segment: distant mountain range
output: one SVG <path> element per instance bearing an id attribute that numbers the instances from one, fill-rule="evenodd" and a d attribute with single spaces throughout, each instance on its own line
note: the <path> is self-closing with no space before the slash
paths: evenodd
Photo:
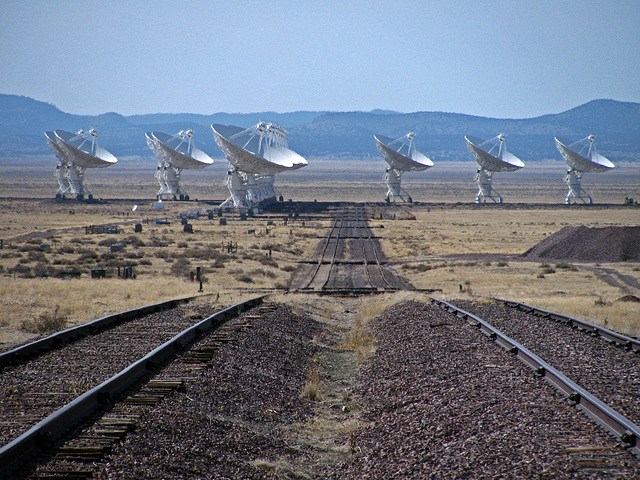
<path id="1" fill-rule="evenodd" d="M 436 162 L 451 160 L 471 160 L 463 136 L 470 135 L 488 139 L 505 132 L 509 150 L 526 162 L 549 159 L 561 160 L 553 141 L 555 135 L 577 140 L 595 133 L 599 151 L 616 163 L 623 161 L 640 162 L 640 103 L 622 102 L 611 100 L 595 100 L 561 113 L 525 119 L 498 119 L 452 113 L 434 112 L 401 113 L 385 110 L 366 112 L 349 112 L 303 111 L 286 113 L 264 112 L 245 114 L 218 113 L 210 115 L 188 114 L 154 114 L 125 116 L 115 113 L 87 116 L 68 114 L 50 104 L 22 96 L 0 94 L 0 158 L 22 158 L 52 154 L 44 139 L 43 131 L 59 129 L 73 132 L 95 128 L 99 131 L 99 144 L 118 157 L 134 156 L 153 157 L 146 144 L 144 132 L 156 130 L 171 134 L 190 128 L 194 130 L 196 146 L 212 156 L 219 158 L 223 156 L 215 144 L 210 126 L 213 122 L 248 127 L 261 120 L 277 123 L 289 130 L 290 147 L 306 157 L 329 156 L 347 159 L 379 157 L 372 135 L 379 133 L 395 139 L 411 131 L 416 132 L 416 147 Z"/>

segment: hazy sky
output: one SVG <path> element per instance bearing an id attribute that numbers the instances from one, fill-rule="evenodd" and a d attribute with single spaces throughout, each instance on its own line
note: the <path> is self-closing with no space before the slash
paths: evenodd
<path id="1" fill-rule="evenodd" d="M 503 118 L 521 118 L 560 112 L 594 99 L 603 98 L 640 102 L 640 0 L 538 0 L 306 1 L 263 0 L 259 1 L 60 1 L 0 0 L 0 93 L 24 95 L 53 104 L 64 111 L 78 114 L 184 112 L 195 113 L 315 110 L 349 111 L 354 110 L 389 109 L 403 112 L 442 111 Z"/>

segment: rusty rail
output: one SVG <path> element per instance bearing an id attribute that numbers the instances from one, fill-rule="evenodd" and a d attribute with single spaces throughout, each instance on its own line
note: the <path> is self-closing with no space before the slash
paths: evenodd
<path id="1" fill-rule="evenodd" d="M 261 303 L 265 296 L 259 296 L 237 304 L 220 311 L 189 327 L 103 383 L 93 388 L 41 421 L 24 434 L 0 448 L 0 472 L 9 472 L 22 460 L 39 447 L 48 445 L 58 438 L 71 426 L 78 423 L 102 405 L 109 406 L 114 395 L 130 386 L 147 373 L 154 370 L 173 355 L 177 351 L 194 342 L 243 310 L 250 308 Z"/>
<path id="2" fill-rule="evenodd" d="M 480 329 L 480 331 L 532 369 L 539 376 L 551 384 L 573 404 L 608 432 L 618 439 L 623 446 L 640 459 L 640 427 L 610 407 L 523 346 L 505 335 L 482 319 L 447 302 L 431 297 L 432 303 L 467 321 L 471 325 Z"/>

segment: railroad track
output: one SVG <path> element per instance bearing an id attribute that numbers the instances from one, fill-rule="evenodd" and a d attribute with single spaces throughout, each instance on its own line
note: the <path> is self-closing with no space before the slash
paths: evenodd
<path id="1" fill-rule="evenodd" d="M 639 352 L 638 341 L 569 316 L 543 310 L 519 302 L 501 301 L 499 307 L 469 302 L 456 302 L 457 305 L 433 298 L 433 302 L 457 316 L 466 320 L 510 353 L 515 356 L 566 397 L 569 401 L 615 437 L 619 443 L 640 459 L 640 408 L 637 403 L 640 396 L 640 362 L 637 355 L 631 353 Z M 479 317 L 491 318 L 491 323 Z"/>
<path id="2" fill-rule="evenodd" d="M 367 222 L 364 207 L 342 208 L 337 212 L 330 230 L 325 238 L 319 253 L 319 257 L 314 270 L 309 276 L 301 290 L 309 290 L 327 293 L 347 293 L 360 294 L 379 291 L 394 290 L 402 288 L 383 268 L 383 260 Z"/>
<path id="3" fill-rule="evenodd" d="M 214 421 L 214 430 L 221 435 L 222 448 L 231 448 L 226 443 L 229 438 L 224 432 L 238 422 L 243 426 L 247 418 L 242 404 L 236 405 L 234 401 L 224 397 L 226 391 L 235 391 L 234 380 L 241 372 L 256 372 L 256 362 L 266 357 L 274 346 L 268 346 L 263 350 L 258 350 L 253 353 L 253 360 L 245 364 L 232 361 L 227 373 L 219 376 L 214 375 L 217 369 L 223 370 L 221 365 L 231 359 L 216 353 L 219 347 L 234 339 L 230 332 L 243 331 L 243 340 L 239 343 L 245 344 L 253 332 L 252 318 L 263 318 L 260 311 L 250 310 L 251 315 L 241 315 L 237 320 L 226 325 L 207 337 L 207 340 L 188 350 L 187 355 L 180 355 L 182 366 L 173 366 L 175 362 L 163 370 L 161 375 L 151 378 L 164 357 L 176 351 L 176 345 L 180 349 L 190 341 L 183 338 L 175 340 L 177 337 L 165 343 L 166 351 L 156 358 L 148 356 L 137 362 L 137 366 L 129 369 L 137 372 L 138 378 L 144 377 L 145 381 L 149 380 L 144 387 L 135 389 L 120 398 L 117 392 L 125 389 L 120 379 L 115 381 L 119 391 L 113 390 L 105 384 L 87 394 L 90 407 L 82 406 L 85 412 L 103 402 L 108 405 L 112 405 L 115 399 L 124 402 L 124 406 L 109 407 L 110 413 L 97 415 L 86 425 L 77 431 L 74 438 L 57 448 L 54 459 L 47 459 L 55 465 L 63 465 L 55 468 L 72 468 L 63 462 L 73 462 L 73 471 L 69 470 L 67 478 L 80 478 L 84 471 L 87 477 L 92 476 L 95 466 L 90 468 L 88 463 L 100 463 L 100 459 L 109 454 L 114 444 L 122 440 L 138 423 L 142 423 L 141 416 L 131 414 L 131 405 L 146 406 L 154 411 L 155 407 L 168 392 L 179 391 L 184 388 L 185 377 L 191 383 L 186 393 L 177 394 L 177 399 L 184 398 L 181 404 L 196 405 L 196 412 L 221 412 L 214 417 L 204 417 L 205 423 Z M 436 312 L 426 323 L 423 319 L 414 320 L 414 324 L 421 325 L 422 345 L 435 335 L 441 339 L 454 336 L 446 341 L 450 344 L 445 350 L 458 353 L 440 354 L 436 340 L 429 351 L 427 358 L 438 358 L 438 362 L 448 359 L 445 363 L 458 363 L 458 357 L 465 356 L 473 362 L 475 358 L 478 341 L 473 338 L 476 334 L 468 329 L 464 335 L 471 344 L 457 344 L 459 333 L 447 336 L 446 332 L 452 329 L 451 315 L 465 321 L 456 323 L 468 323 L 476 327 L 490 340 L 494 341 L 512 356 L 516 357 L 533 370 L 536 376 L 549 382 L 568 399 L 570 403 L 594 419 L 608 431 L 614 434 L 618 443 L 637 456 L 640 454 L 637 440 L 640 430 L 633 422 L 608 406 L 609 398 L 596 398 L 579 382 L 571 382 L 567 375 L 560 372 L 552 363 L 551 359 L 542 359 L 521 343 L 516 342 L 478 316 L 469 311 L 475 305 L 471 305 L 466 310 L 450 303 L 432 299 L 433 303 L 442 308 L 428 307 L 433 311 L 442 311 L 442 316 Z M 578 434 L 568 434 L 563 431 L 552 432 L 551 436 L 558 445 L 567 445 L 566 449 L 576 458 L 575 464 L 591 471 L 602 472 L 603 476 L 610 470 L 614 478 L 626 462 L 617 452 L 613 442 L 608 446 L 604 446 L 600 443 L 582 439 L 578 428 Z M 275 410 L 270 409 L 270 403 L 263 400 L 270 395 L 275 395 L 260 391 L 264 384 L 268 384 L 278 379 L 284 379 L 293 374 L 292 365 L 279 365 L 283 369 L 274 375 L 274 366 L 297 357 L 293 353 L 303 346 L 293 336 L 287 341 L 278 343 L 291 351 L 283 356 L 278 356 L 268 369 L 261 370 L 253 393 L 248 392 L 248 400 L 257 403 L 253 414 L 266 418 L 266 422 L 271 422 L 286 411 L 285 406 Z M 395 375 L 391 377 L 393 384 L 400 388 L 401 395 L 396 403 L 387 404 L 387 396 L 383 397 L 383 411 L 388 412 L 400 411 L 406 407 L 411 412 L 422 402 L 427 406 L 431 403 L 439 404 L 450 400 L 439 400 L 437 390 L 422 401 L 405 390 L 413 388 L 413 385 L 399 383 L 398 372 L 405 372 L 404 367 L 415 364 L 430 372 L 422 381 L 436 385 L 447 376 L 435 382 L 428 380 L 431 376 L 438 378 L 437 363 L 428 366 L 424 358 L 401 360 Z M 473 395 L 468 401 L 460 398 L 464 389 L 461 383 L 457 401 L 481 402 L 477 405 L 471 407 L 471 411 L 478 409 L 484 410 L 488 405 L 492 407 L 501 401 L 497 393 L 511 387 L 502 387 L 498 385 L 486 385 L 489 396 L 480 394 L 485 391 L 485 385 L 473 385 L 476 374 L 464 367 L 459 367 L 453 373 L 463 376 L 459 381 L 468 386 Z M 190 372 L 200 372 L 213 371 L 214 393 L 204 393 L 204 395 L 219 397 L 218 410 L 202 410 L 191 399 L 194 383 L 202 382 L 195 373 Z M 60 412 L 59 416 L 42 431 L 26 444 L 32 448 L 50 444 L 63 431 L 67 431 L 71 422 L 64 412 Z M 552 398 L 545 400 L 534 400 L 541 397 L 549 398 L 548 394 L 529 394 L 526 411 L 545 409 L 545 418 L 565 415 L 565 413 L 549 414 L 557 409 L 562 413 L 562 401 L 555 405 Z M 480 360 L 481 364 L 473 367 L 484 372 L 493 370 L 501 373 L 503 378 L 511 379 L 515 376 L 508 373 L 508 360 L 503 365 L 495 364 L 495 360 L 489 360 L 490 365 L 484 365 L 488 360 Z M 637 362 L 637 356 L 631 353 L 636 350 L 613 347 L 601 339 L 585 335 L 581 331 L 569 330 L 592 342 L 598 342 L 624 355 Z M 146 423 L 148 429 L 151 424 L 162 430 L 163 426 L 169 429 L 173 428 L 165 422 L 172 421 L 184 414 L 177 410 L 169 420 L 162 421 L 149 419 Z M 294 327 L 289 330 L 289 335 L 305 334 L 309 339 L 315 335 L 307 330 L 308 327 L 298 329 Z M 219 318 L 211 323 L 215 325 L 204 324 L 193 325 L 190 330 L 205 330 L 219 324 L 223 321 Z M 393 326 L 388 329 L 395 335 L 401 337 L 408 335 L 413 339 L 416 332 L 405 332 L 403 327 L 399 331 Z M 228 423 L 222 430 L 218 423 L 228 418 L 232 411 L 236 412 L 238 420 Z M 138 460 L 137 454 L 129 453 L 134 455 L 129 463 L 120 453 L 116 460 L 121 464 L 130 463 Z M 224 316 L 238 314 L 239 305 L 220 313 Z M 204 421 L 202 416 L 195 419 L 186 419 L 181 423 L 185 425 Z M 208 448 L 197 447 L 197 442 L 194 450 L 188 450 L 187 455 L 194 455 L 190 452 L 208 451 Z M 59 474 L 48 476 L 48 473 L 43 473 L 33 478 L 60 478 Z M 526 313 L 513 308 L 499 305 L 501 309 L 522 314 Z M 348 310 L 353 311 L 354 309 L 350 302 L 357 302 L 357 299 L 343 299 L 348 305 Z M 155 440 L 150 440 L 147 433 L 141 432 L 141 440 L 145 443 Z M 540 382 L 531 380 L 529 388 L 539 388 Z M 507 396 L 509 402 L 518 403 L 517 397 L 512 394 Z M 267 337 L 266 332 L 262 330 L 257 335 L 256 340 Z M 268 308 L 275 312 L 278 307 L 267 305 L 258 308 Z M 555 425 L 566 425 L 568 418 L 555 423 Z M 287 319 L 278 329 L 291 324 L 291 320 Z M 385 362 L 393 359 L 383 360 L 379 367 L 389 366 Z M 263 325 L 271 323 L 271 319 L 261 320 Z M 265 427 L 272 429 L 274 424 L 268 423 Z M 383 390 L 386 395 L 391 394 L 386 387 Z M 18 447 L 20 452 L 27 447 L 23 445 Z M 528 425 L 536 420 L 527 418 Z M 292 395 L 296 398 L 300 395 L 294 391 Z M 389 461 L 388 455 L 383 458 L 385 462 Z M 8 453 L 12 461 L 14 453 Z M 248 461 L 239 461 L 245 466 Z M 532 419 L 537 415 L 529 413 Z M 52 472 L 45 469 L 38 472 Z M 446 391 L 441 391 L 444 399 Z M 513 419 L 517 424 L 521 419 Z M 484 436 L 476 430 L 476 435 Z M 5 466 L 0 462 L 0 470 Z M 240 351 L 241 345 L 238 346 L 236 351 Z M 177 406 L 168 407 L 169 411 Z M 180 461 L 178 456 L 173 462 Z M 0 455 L 0 461 L 4 461 L 2 455 Z M 165 429 L 165 436 L 163 441 L 167 441 Z M 400 351 L 408 349 L 400 347 Z M 301 363 L 300 368 L 306 368 Z M 385 421 L 390 421 L 388 415 Z M 278 384 L 273 387 L 279 389 Z M 548 420 L 541 420 L 542 424 Z M 418 417 L 417 424 L 421 423 Z M 510 423 L 506 421 L 499 424 Z M 286 400 L 283 405 L 288 404 Z"/>
<path id="4" fill-rule="evenodd" d="M 7 356 L 14 364 L 6 364 L 0 375 L 3 397 L 0 408 L 2 448 L 0 448 L 0 472 L 9 472 L 16 463 L 39 447 L 50 445 L 73 425 L 99 408 L 109 408 L 114 397 L 137 381 L 155 371 L 166 359 L 245 309 L 261 303 L 263 297 L 257 297 L 207 316 L 199 314 L 189 316 L 170 310 L 152 311 L 129 321 L 74 342 L 62 348 L 54 349 L 28 361 L 29 356 L 16 356 L 16 352 L 7 352 Z M 126 419 L 108 421 L 104 429 L 121 432 L 127 430 Z M 156 385 L 156 390 L 180 388 L 180 382 Z M 56 347 L 62 342 L 44 339 L 41 344 Z M 151 393 L 150 398 L 139 398 L 144 402 L 157 400 L 157 395 Z M 136 317 L 132 312 L 125 312 L 124 318 Z M 149 308 L 145 307 L 138 311 L 147 312 Z M 114 430 L 109 425 L 119 427 Z"/>

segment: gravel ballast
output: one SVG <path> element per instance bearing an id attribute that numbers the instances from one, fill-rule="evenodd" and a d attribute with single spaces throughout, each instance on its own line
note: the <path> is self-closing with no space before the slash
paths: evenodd
<path id="1" fill-rule="evenodd" d="M 367 406 L 363 417 L 370 425 L 353 435 L 354 455 L 352 461 L 344 463 L 334 477 L 339 478 L 555 478 L 614 478 L 640 476 L 637 460 L 615 446 L 615 441 L 596 426 L 523 365 L 462 320 L 434 306 L 416 303 L 406 303 L 391 309 L 373 323 L 373 327 L 378 343 L 377 352 L 361 373 L 361 396 Z M 594 452 L 604 454 L 595 460 L 589 454 Z"/>

